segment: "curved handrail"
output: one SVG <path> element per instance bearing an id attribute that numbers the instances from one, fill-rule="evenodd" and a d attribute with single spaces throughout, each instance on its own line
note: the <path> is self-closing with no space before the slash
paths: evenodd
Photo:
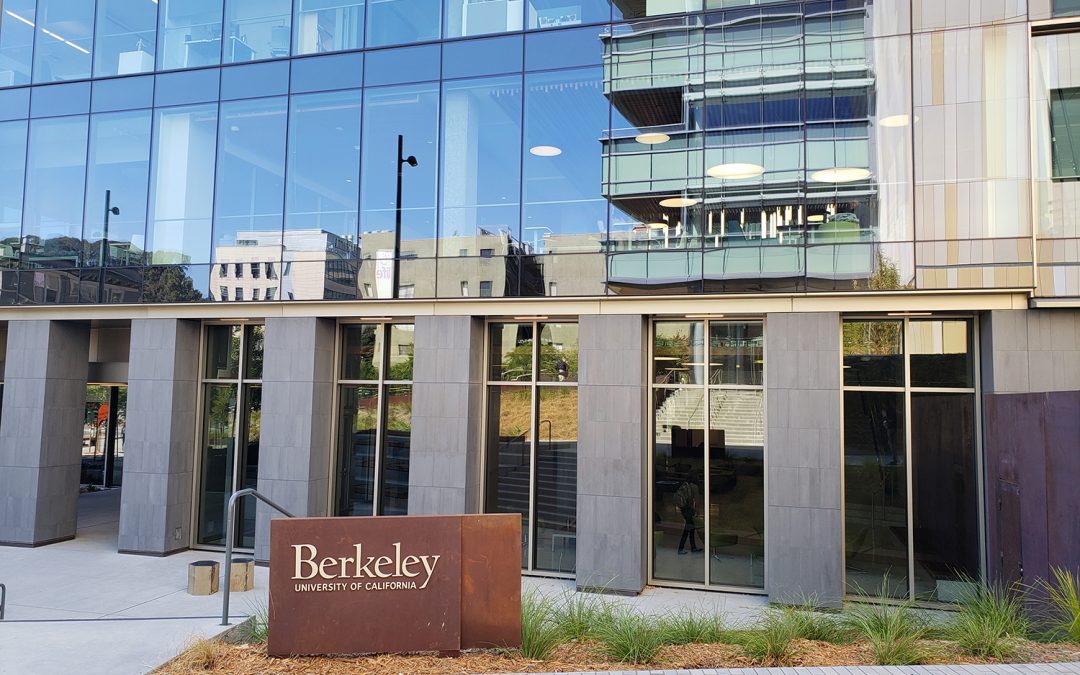
<path id="1" fill-rule="evenodd" d="M 228 518 L 227 525 L 223 599 L 222 616 L 222 621 L 220 625 L 225 626 L 230 625 L 228 619 L 231 579 L 231 570 L 233 547 L 235 536 L 235 505 L 239 498 L 250 496 L 262 501 L 288 518 L 296 517 L 282 507 L 252 488 L 246 488 L 233 493 L 230 497 L 228 504 Z"/>

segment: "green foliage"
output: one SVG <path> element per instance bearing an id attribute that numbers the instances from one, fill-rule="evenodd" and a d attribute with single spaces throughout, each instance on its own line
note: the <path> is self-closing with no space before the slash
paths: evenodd
<path id="1" fill-rule="evenodd" d="M 597 636 L 601 642 L 604 653 L 613 660 L 636 664 L 648 663 L 655 659 L 664 643 L 654 618 L 642 616 L 626 609 L 621 609 L 612 614 L 610 618 L 599 625 Z"/>
<path id="2" fill-rule="evenodd" d="M 715 615 L 693 610 L 689 610 L 682 612 L 673 612 L 660 619 L 658 627 L 664 643 L 671 645 L 702 644 L 710 644 L 722 642 L 724 637 L 724 620 L 722 615 Z"/>
<path id="3" fill-rule="evenodd" d="M 249 619 L 250 623 L 249 630 L 249 641 L 254 644 L 261 644 L 266 642 L 268 638 L 268 610 L 264 604 L 256 609 Z"/>
<path id="4" fill-rule="evenodd" d="M 769 608 L 752 630 L 732 635 L 729 639 L 740 646 L 747 657 L 771 665 L 780 665 L 789 661 L 794 651 L 793 641 L 798 639 L 799 622 L 790 608 Z"/>
<path id="5" fill-rule="evenodd" d="M 943 628 L 943 637 L 954 642 L 967 653 L 975 656 L 1008 659 L 1015 656 L 1019 642 L 1030 634 L 1031 626 L 1024 613 L 1023 596 L 1013 590 L 992 587 L 973 581 L 971 585 L 973 590 L 965 594 L 959 603 L 957 616 Z"/>
<path id="6" fill-rule="evenodd" d="M 555 619 L 564 638 L 574 640 L 580 640 L 598 637 L 601 626 L 612 619 L 615 612 L 614 603 L 597 594 L 567 592 L 560 603 L 555 606 Z"/>
<path id="7" fill-rule="evenodd" d="M 850 631 L 845 628 L 839 615 L 816 610 L 808 604 L 786 607 L 781 610 L 787 615 L 785 619 L 792 623 L 796 637 L 800 639 L 823 642 L 834 644 L 845 644 L 851 642 L 853 637 Z"/>
<path id="8" fill-rule="evenodd" d="M 881 597 L 871 602 L 859 603 L 849 609 L 843 617 L 842 622 L 849 631 L 869 642 L 877 665 L 915 665 L 925 660 L 928 655 L 921 642 L 927 635 L 927 624 L 914 610 L 911 601 L 896 602 Z"/>
<path id="9" fill-rule="evenodd" d="M 161 266 L 149 267 L 144 270 L 142 296 L 143 302 L 198 302 L 204 299 L 203 293 L 194 287 L 193 281 L 189 275 L 187 266 Z"/>
<path id="10" fill-rule="evenodd" d="M 553 603 L 534 590 L 529 590 L 522 595 L 521 652 L 524 657 L 535 660 L 545 660 L 563 642 Z"/>
<path id="11" fill-rule="evenodd" d="M 1080 577 L 1068 569 L 1054 567 L 1052 571 L 1054 582 L 1042 581 L 1040 587 L 1046 594 L 1051 612 L 1052 634 L 1060 638 L 1063 638 L 1080 644 Z"/>

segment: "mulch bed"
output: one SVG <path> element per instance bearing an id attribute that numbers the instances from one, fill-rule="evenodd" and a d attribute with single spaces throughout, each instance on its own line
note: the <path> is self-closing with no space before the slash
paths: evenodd
<path id="1" fill-rule="evenodd" d="M 722 644 L 671 646 L 663 648 L 656 661 L 638 666 L 608 661 L 594 642 L 575 642 L 559 646 L 547 661 L 535 661 L 523 658 L 514 650 L 482 650 L 466 652 L 455 658 L 445 658 L 432 654 L 364 656 L 360 657 L 311 657 L 273 658 L 266 656 L 265 645 L 240 645 L 203 641 L 154 672 L 163 675 L 175 675 L 183 673 L 276 674 L 320 675 L 329 673 L 352 675 L 456 675 L 502 673 L 573 672 L 585 671 L 730 668 L 772 665 L 795 666 L 853 666 L 874 665 L 869 647 L 863 643 L 844 645 L 798 640 L 791 660 L 781 664 L 756 663 L 742 655 L 738 647 Z M 1025 643 L 1020 650 L 1020 661 L 1030 662 L 1080 661 L 1080 645 Z M 927 662 L 935 664 L 991 663 L 995 661 L 968 657 L 948 643 L 926 642 L 935 655 Z"/>

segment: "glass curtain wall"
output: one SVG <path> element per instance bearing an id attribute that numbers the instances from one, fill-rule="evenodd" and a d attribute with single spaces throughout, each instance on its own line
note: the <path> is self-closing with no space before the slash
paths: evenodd
<path id="1" fill-rule="evenodd" d="M 577 323 L 530 322 L 526 323 L 493 323 L 488 325 L 487 410 L 484 511 L 490 513 L 519 513 L 522 517 L 522 558 L 524 570 L 571 575 L 576 567 L 576 493 L 578 421 L 578 327 Z"/>
<path id="2" fill-rule="evenodd" d="M 763 326 L 762 322 L 704 321 L 658 321 L 653 324 L 652 382 L 653 403 L 652 520 L 652 578 L 659 580 L 709 586 L 764 588 L 764 379 Z"/>
<path id="3" fill-rule="evenodd" d="M 197 544 L 222 547 L 226 544 L 228 501 L 234 491 L 257 486 L 261 426 L 261 397 L 264 347 L 264 325 L 221 325 L 213 324 L 205 327 L 204 367 L 202 374 L 202 445 L 199 472 L 199 491 Z M 237 506 L 237 530 L 234 546 L 253 549 L 255 533 L 255 499 L 246 496 Z"/>
<path id="4" fill-rule="evenodd" d="M 959 599 L 981 572 L 980 478 L 973 322 L 967 319 L 887 320 L 855 319 L 844 321 L 844 474 L 846 585 L 848 594 L 884 594 L 897 598 L 947 602 Z"/>
<path id="5" fill-rule="evenodd" d="M 338 425 L 335 516 L 404 515 L 408 514 L 409 464 L 411 439 L 414 324 L 357 324 L 341 326 L 341 359 L 338 380 Z"/>
<path id="6" fill-rule="evenodd" d="M 157 24 L 159 3 L 127 0 L 97 0 L 97 9 L 94 52 L 94 77 L 153 72 L 156 50 Z"/>
<path id="7" fill-rule="evenodd" d="M 363 46 L 364 13 L 365 7 L 364 0 L 295 0 L 295 7 L 293 52 L 299 55 L 357 49 Z"/>

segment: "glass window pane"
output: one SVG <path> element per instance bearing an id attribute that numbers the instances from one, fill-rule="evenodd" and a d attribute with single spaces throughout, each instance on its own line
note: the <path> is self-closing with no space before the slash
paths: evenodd
<path id="1" fill-rule="evenodd" d="M 508 324 L 491 324 L 489 330 L 491 342 L 490 349 L 490 361 L 488 379 L 492 381 L 531 381 L 533 377 L 533 324 Z"/>
<path id="2" fill-rule="evenodd" d="M 373 386 L 343 386 L 340 391 L 336 516 L 372 516 L 375 484 L 375 464 L 376 434 L 378 415 L 378 389 Z"/>
<path id="3" fill-rule="evenodd" d="M 198 542 L 205 545 L 224 545 L 227 525 L 227 503 L 233 491 L 233 470 L 235 458 L 237 393 L 237 384 L 207 384 L 204 390 L 204 420 L 199 505 Z"/>
<path id="4" fill-rule="evenodd" d="M 27 122 L 20 120 L 0 123 L 0 245 L 0 267 L 14 267 L 18 262 L 22 217 L 22 208 L 27 136 Z"/>
<path id="5" fill-rule="evenodd" d="M 709 445 L 709 505 L 710 521 L 709 540 L 710 560 L 709 583 L 745 587 L 764 587 L 764 408 L 762 390 L 711 390 L 709 394 L 710 420 Z"/>
<path id="6" fill-rule="evenodd" d="M 152 115 L 150 110 L 95 115 L 91 118 L 84 233 L 86 251 L 83 264 L 87 266 L 124 266 L 144 264 L 144 256 Z M 105 215 L 106 191 L 110 207 L 119 211 Z M 108 231 L 103 227 L 108 217 Z"/>
<path id="7" fill-rule="evenodd" d="M 981 576 L 979 535 L 977 448 L 975 430 L 975 394 L 942 394 L 913 392 L 911 396 L 914 546 L 916 599 L 931 601 L 951 601 L 959 597 L 965 584 Z"/>
<path id="8" fill-rule="evenodd" d="M 26 168 L 26 189 L 23 224 L 24 260 L 32 266 L 65 267 L 76 267 L 81 253 L 81 243 L 88 123 L 88 116 L 31 120 L 29 130 L 29 157 Z"/>
<path id="9" fill-rule="evenodd" d="M 217 104 L 155 110 L 151 173 L 150 221 L 148 231 L 148 249 L 153 264 L 184 264 L 210 262 L 211 219 L 213 206 L 215 154 L 217 126 Z"/>
<path id="10" fill-rule="evenodd" d="M 844 386 L 904 386 L 903 325 L 902 321 L 848 321 L 843 323 Z"/>
<path id="11" fill-rule="evenodd" d="M 319 53 L 361 48 L 363 46 L 364 0 L 297 0 L 296 7 L 294 47 L 294 53 L 299 55 Z"/>
<path id="12" fill-rule="evenodd" d="M 440 34 L 441 14 L 441 0 L 383 0 L 372 3 L 368 9 L 367 26 L 367 47 L 373 47 L 424 41 L 438 39 Z"/>
<path id="13" fill-rule="evenodd" d="M 378 380 L 382 357 L 382 332 L 377 324 L 345 325 L 342 330 L 342 369 L 341 380 Z"/>
<path id="14" fill-rule="evenodd" d="M 972 348 L 972 323 L 967 320 L 943 320 L 923 321 L 910 322 L 911 383 L 913 387 L 951 387 L 974 388 L 974 356 Z"/>
<path id="15" fill-rule="evenodd" d="M 31 88 L 27 87 L 14 89 L 0 89 L 0 121 L 25 119 L 29 117 L 30 101 Z"/>
<path id="16" fill-rule="evenodd" d="M 91 108 L 92 113 L 128 110 L 140 108 L 149 108 L 153 107 L 154 87 L 154 76 L 148 75 L 141 77 L 131 77 L 97 80 L 93 82 Z"/>
<path id="17" fill-rule="evenodd" d="M 286 95 L 289 91 L 290 65 L 288 60 L 276 61 L 235 66 L 221 69 L 220 97 L 221 101 Z"/>
<path id="18" fill-rule="evenodd" d="M 437 80 L 441 71 L 441 46 L 437 44 L 411 46 L 393 49 L 370 51 L 366 53 L 364 83 L 366 87 Z"/>
<path id="19" fill-rule="evenodd" d="M 97 0 L 96 35 L 94 53 L 94 77 L 133 74 L 154 71 L 158 3 L 146 2 L 133 2 L 129 0 Z"/>
<path id="20" fill-rule="evenodd" d="M 261 325 L 250 325 L 245 327 L 245 379 L 261 379 L 263 375 L 265 326 Z"/>
<path id="21" fill-rule="evenodd" d="M 574 572 L 576 561 L 576 494 L 578 418 L 578 390 L 573 387 L 543 387 L 538 389 L 539 409 L 537 425 L 535 492 L 536 496 L 535 513 L 534 568 L 538 570 L 569 573 Z"/>
<path id="22" fill-rule="evenodd" d="M 659 579 L 705 583 L 704 542 L 705 414 L 705 390 L 696 388 L 684 389 L 654 389 L 653 500 L 653 576 Z"/>
<path id="23" fill-rule="evenodd" d="M 394 324 L 389 326 L 389 340 L 388 371 L 386 379 L 391 380 L 405 381 L 412 380 L 413 373 L 414 343 L 415 332 L 413 324 Z"/>
<path id="24" fill-rule="evenodd" d="M 226 263 L 276 262 L 281 259 L 282 221 L 286 127 L 286 98 L 273 98 L 225 103 L 221 105 L 215 196 L 213 254 L 216 261 Z"/>
<path id="25" fill-rule="evenodd" d="M 763 325 L 758 323 L 710 322 L 710 384 L 753 385 L 763 385 Z"/>
<path id="26" fill-rule="evenodd" d="M 538 371 L 539 382 L 576 382 L 578 378 L 578 323 L 547 323 L 540 326 L 540 347 Z"/>
<path id="27" fill-rule="evenodd" d="M 352 259 L 358 257 L 356 242 L 359 192 L 360 130 L 361 94 L 359 90 L 292 96 L 289 134 L 285 229 L 287 233 L 284 239 L 286 259 L 323 252 L 328 257 Z"/>
<path id="28" fill-rule="evenodd" d="M 705 347 L 704 324 L 700 322 L 657 322 L 654 327 L 653 381 L 657 384 L 704 384 Z"/>
<path id="29" fill-rule="evenodd" d="M 383 432 L 383 453 L 381 467 L 380 494 L 380 515 L 408 515 L 409 465 L 411 434 L 412 402 L 412 387 L 408 385 L 394 385 L 384 388 L 385 425 Z"/>
<path id="30" fill-rule="evenodd" d="M 46 117 L 63 116 L 88 113 L 90 109 L 91 86 L 89 81 L 72 83 L 33 87 L 31 101 L 31 117 Z"/>
<path id="31" fill-rule="evenodd" d="M 523 36 L 514 35 L 475 40 L 448 42 L 443 45 L 443 79 L 450 79 L 507 73 L 520 72 L 523 46 Z"/>
<path id="32" fill-rule="evenodd" d="M 224 63 L 232 63 L 289 56 L 290 51 L 291 29 L 291 0 L 226 0 Z"/>
<path id="33" fill-rule="evenodd" d="M 239 362 L 241 331 L 241 327 L 233 325 L 207 325 L 206 368 L 204 378 L 209 379 L 237 379 L 239 375 Z"/>
<path id="34" fill-rule="evenodd" d="M 39 0 L 37 9 L 36 22 L 39 29 L 34 51 L 34 83 L 40 83 L 89 78 L 91 74 L 91 66 L 93 43 L 94 3 L 81 0 Z M 5 14 L 5 20 L 10 17 Z"/>
<path id="35" fill-rule="evenodd" d="M 294 93 L 300 93 L 353 88 L 358 88 L 363 84 L 364 68 L 364 53 L 349 53 L 329 55 L 313 58 L 291 60 L 291 73 L 290 90 Z"/>
<path id="36" fill-rule="evenodd" d="M 205 69 L 161 74 L 155 76 L 154 106 L 159 107 L 185 104 L 215 102 L 219 99 L 220 87 L 220 68 Z"/>
<path id="37" fill-rule="evenodd" d="M 478 255 L 482 249 L 493 249 L 495 256 L 506 255 L 519 239 L 520 146 L 521 142 L 521 77 L 503 77 L 444 83 L 442 169 L 441 181 L 443 210 L 440 231 L 440 256 Z"/>
<path id="38" fill-rule="evenodd" d="M 236 490 L 257 488 L 260 440 L 261 436 L 261 393 L 262 389 L 260 385 L 245 385 L 244 390 L 243 429 L 241 435 L 240 448 L 241 456 L 237 458 L 240 469 Z M 239 502 L 237 512 L 237 520 L 240 529 L 236 532 L 237 539 L 233 544 L 246 548 L 253 548 L 255 543 L 256 515 L 256 502 L 254 496 L 245 496 Z"/>
<path id="39" fill-rule="evenodd" d="M 1063 88 L 1050 91 L 1050 131 L 1052 166 L 1052 178 L 1059 179 L 1080 177 L 1080 88 Z"/>
<path id="40" fill-rule="evenodd" d="M 844 420 L 846 579 L 848 593 L 877 595 L 883 591 L 891 597 L 908 597 L 907 496 L 904 397 L 903 393 L 846 391 L 844 395 Z"/>
<path id="41" fill-rule="evenodd" d="M 396 220 L 401 220 L 401 250 L 413 252 L 417 257 L 434 257 L 435 251 L 438 159 L 439 88 L 437 84 L 423 84 L 365 90 L 364 106 L 364 135 L 361 178 L 364 197 L 362 208 L 362 252 L 365 258 L 393 257 Z M 401 163 L 401 208 L 399 213 L 396 201 L 398 173 L 398 137 L 402 139 L 402 158 L 415 157 L 416 166 Z"/>
<path id="42" fill-rule="evenodd" d="M 159 25 L 160 45 L 158 55 L 159 68 L 164 70 L 216 65 L 221 62 L 221 44 L 222 0 L 159 0 Z"/>
<path id="43" fill-rule="evenodd" d="M 607 202 L 601 192 L 603 180 L 603 153 L 599 142 L 608 129 L 608 101 L 604 94 L 603 75 L 600 67 L 580 70 L 526 75 L 525 82 L 524 153 L 523 182 L 524 200 L 523 247 L 533 254 L 555 253 L 598 252 L 607 232 Z"/>
<path id="44" fill-rule="evenodd" d="M 529 534 L 532 530 L 529 520 L 530 506 L 532 418 L 532 399 L 530 386 L 489 386 L 486 444 L 484 513 L 519 513 L 522 517 L 522 564 L 527 567 Z"/>
<path id="45" fill-rule="evenodd" d="M 539 29 L 571 26 L 584 23 L 603 22 L 610 20 L 611 5 L 605 0 L 583 0 L 575 4 L 569 4 L 562 0 L 529 0 L 527 8 L 528 22 L 528 29 Z"/>
<path id="46" fill-rule="evenodd" d="M 36 0 L 6 0 L 3 4 L 4 17 L 0 22 L 0 86 L 26 85 L 30 83 L 31 78 Z"/>
<path id="47" fill-rule="evenodd" d="M 522 29 L 523 11 L 522 3 L 512 0 L 496 0 L 485 2 L 470 2 L 466 0 L 446 0 L 445 10 L 446 24 L 446 37 L 455 37 L 487 34 L 511 31 L 518 31 Z"/>

